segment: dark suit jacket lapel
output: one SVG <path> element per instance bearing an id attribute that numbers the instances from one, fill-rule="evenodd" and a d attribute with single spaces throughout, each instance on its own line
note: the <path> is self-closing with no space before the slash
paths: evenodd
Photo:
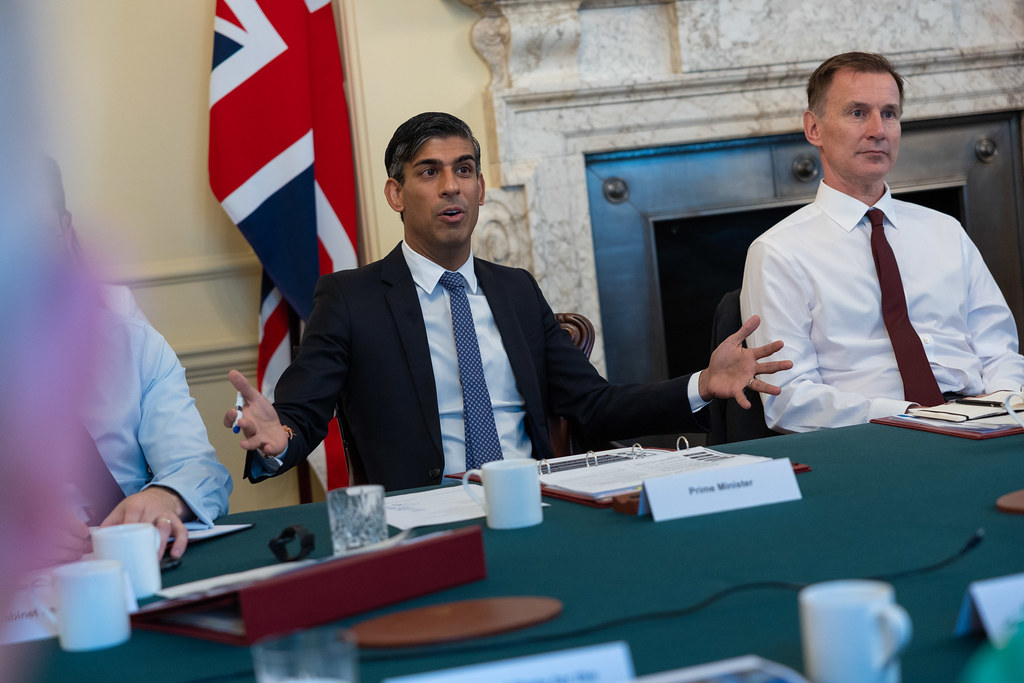
<path id="1" fill-rule="evenodd" d="M 488 263 L 475 258 L 475 271 L 480 285 L 487 299 L 500 334 L 520 393 L 525 401 L 527 414 L 533 418 L 532 430 L 542 430 L 546 428 L 544 410 L 538 378 L 516 309 L 505 290 L 497 281 Z"/>
<path id="2" fill-rule="evenodd" d="M 382 281 L 388 288 L 385 295 L 405 352 L 405 359 L 414 384 L 417 397 L 430 431 L 430 435 L 438 452 L 443 454 L 436 390 L 425 327 L 413 279 L 399 245 L 382 262 Z"/>

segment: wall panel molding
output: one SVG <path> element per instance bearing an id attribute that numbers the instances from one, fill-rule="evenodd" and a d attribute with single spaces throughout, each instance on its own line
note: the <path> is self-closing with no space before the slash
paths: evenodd
<path id="1" fill-rule="evenodd" d="M 246 374 L 251 380 L 255 378 L 258 344 L 236 344 L 230 343 L 181 350 L 177 354 L 180 361 L 186 370 L 186 379 L 190 385 L 212 382 L 226 382 L 228 370 L 236 369 Z"/>
<path id="2" fill-rule="evenodd" d="M 260 262 L 252 251 L 227 254 L 216 254 L 127 265 L 113 268 L 110 274 L 110 280 L 118 284 L 124 284 L 134 289 L 170 286 L 244 276 L 259 272 L 261 268 Z"/>

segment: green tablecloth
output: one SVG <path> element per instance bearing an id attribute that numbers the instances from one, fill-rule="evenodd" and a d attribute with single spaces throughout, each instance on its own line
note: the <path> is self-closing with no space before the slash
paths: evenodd
<path id="1" fill-rule="evenodd" d="M 556 597 L 565 603 L 562 617 L 533 629 L 473 643 L 479 649 L 454 653 L 440 647 L 425 656 L 404 659 L 399 653 L 362 652 L 361 681 L 371 683 L 390 676 L 621 639 L 629 642 L 639 675 L 753 652 L 801 669 L 796 593 L 784 590 L 761 589 L 735 594 L 691 615 L 629 624 L 571 638 L 559 635 L 619 617 L 686 606 L 731 586 L 758 581 L 808 582 L 877 575 L 926 566 L 956 552 L 979 526 L 987 529 L 983 544 L 950 566 L 926 575 L 894 581 L 898 599 L 914 619 L 914 638 L 903 658 L 904 682 L 953 680 L 982 641 L 980 636 L 953 638 L 952 631 L 963 594 L 969 581 L 1024 571 L 1024 517 L 1001 514 L 993 507 L 997 496 L 1024 487 L 1024 435 L 979 442 L 872 424 L 811 434 L 787 436 L 726 446 L 722 450 L 788 458 L 811 465 L 814 471 L 797 476 L 804 500 L 663 523 L 554 500 L 541 526 L 514 531 L 484 531 L 488 579 L 370 613 L 374 615 L 426 604 L 488 596 L 539 594 Z M 62 653 L 53 641 L 0 649 L 0 656 L 29 653 L 37 658 L 37 681 L 253 681 L 248 649 L 136 630 L 130 643 L 98 653 Z M 288 524 L 301 523 L 316 534 L 320 556 L 330 551 L 326 510 L 322 503 L 227 516 L 219 522 L 255 522 L 254 529 L 190 548 L 181 567 L 165 575 L 166 585 L 273 562 L 265 542 Z M 336 590 L 359 590 L 359 586 L 338 586 Z"/>

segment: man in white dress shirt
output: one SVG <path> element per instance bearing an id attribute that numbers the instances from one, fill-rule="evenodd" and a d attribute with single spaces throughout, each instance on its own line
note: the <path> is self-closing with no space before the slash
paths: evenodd
<path id="1" fill-rule="evenodd" d="M 808 83 L 808 109 L 803 116 L 805 138 L 819 149 L 824 176 L 815 200 L 761 235 L 748 249 L 741 298 L 743 316 L 759 315 L 765 323 L 750 336 L 754 345 L 776 337 L 784 340 L 794 368 L 775 375 L 782 393 L 763 396 L 767 425 L 776 431 L 797 432 L 855 424 L 903 412 L 915 404 L 936 404 L 952 394 L 975 395 L 1002 389 L 1018 389 L 1024 381 L 1024 359 L 1019 355 L 1017 332 L 1011 312 L 976 247 L 955 219 L 927 208 L 893 199 L 884 179 L 898 158 L 904 81 L 884 56 L 854 52 L 832 57 L 815 70 Z M 932 388 L 916 394 L 911 388 L 914 362 L 899 350 L 907 346 Z M 895 324 L 882 307 L 898 308 L 906 334 L 890 329 Z M 887 252 L 898 286 L 885 287 Z"/>

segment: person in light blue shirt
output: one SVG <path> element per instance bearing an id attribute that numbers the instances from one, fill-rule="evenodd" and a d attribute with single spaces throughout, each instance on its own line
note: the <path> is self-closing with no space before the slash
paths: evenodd
<path id="1" fill-rule="evenodd" d="M 173 351 L 161 335 L 145 321 L 104 309 L 100 314 L 98 359 L 93 401 L 84 407 L 82 421 L 108 468 L 127 498 L 112 511 L 102 524 L 149 520 L 159 527 L 170 522 L 176 537 L 187 536 L 180 522 L 193 519 L 208 525 L 228 511 L 228 497 L 232 487 L 230 474 L 218 460 L 185 379 L 185 372 Z"/>
<path id="2" fill-rule="evenodd" d="M 101 284 L 95 295 L 98 335 L 94 356 L 93 380 L 78 419 L 94 443 L 100 457 L 125 498 L 98 512 L 104 526 L 137 522 L 153 523 L 161 534 L 162 546 L 173 536 L 172 555 L 179 558 L 185 550 L 188 536 L 184 522 L 195 520 L 206 525 L 227 512 L 232 483 L 228 470 L 218 461 L 186 381 L 185 372 L 169 344 L 146 320 L 127 288 Z M 44 225 L 52 226 L 58 241 L 58 254 L 81 263 L 82 255 L 66 204 L 60 170 L 54 160 L 44 157 L 41 164 L 50 196 L 44 198 L 38 210 Z M 73 561 L 89 549 L 89 529 L 80 518 L 86 514 L 68 518 L 54 561 Z M 92 506 L 90 495 L 70 481 L 70 507 Z M 84 444 L 80 459 L 87 460 L 86 449 Z"/>

